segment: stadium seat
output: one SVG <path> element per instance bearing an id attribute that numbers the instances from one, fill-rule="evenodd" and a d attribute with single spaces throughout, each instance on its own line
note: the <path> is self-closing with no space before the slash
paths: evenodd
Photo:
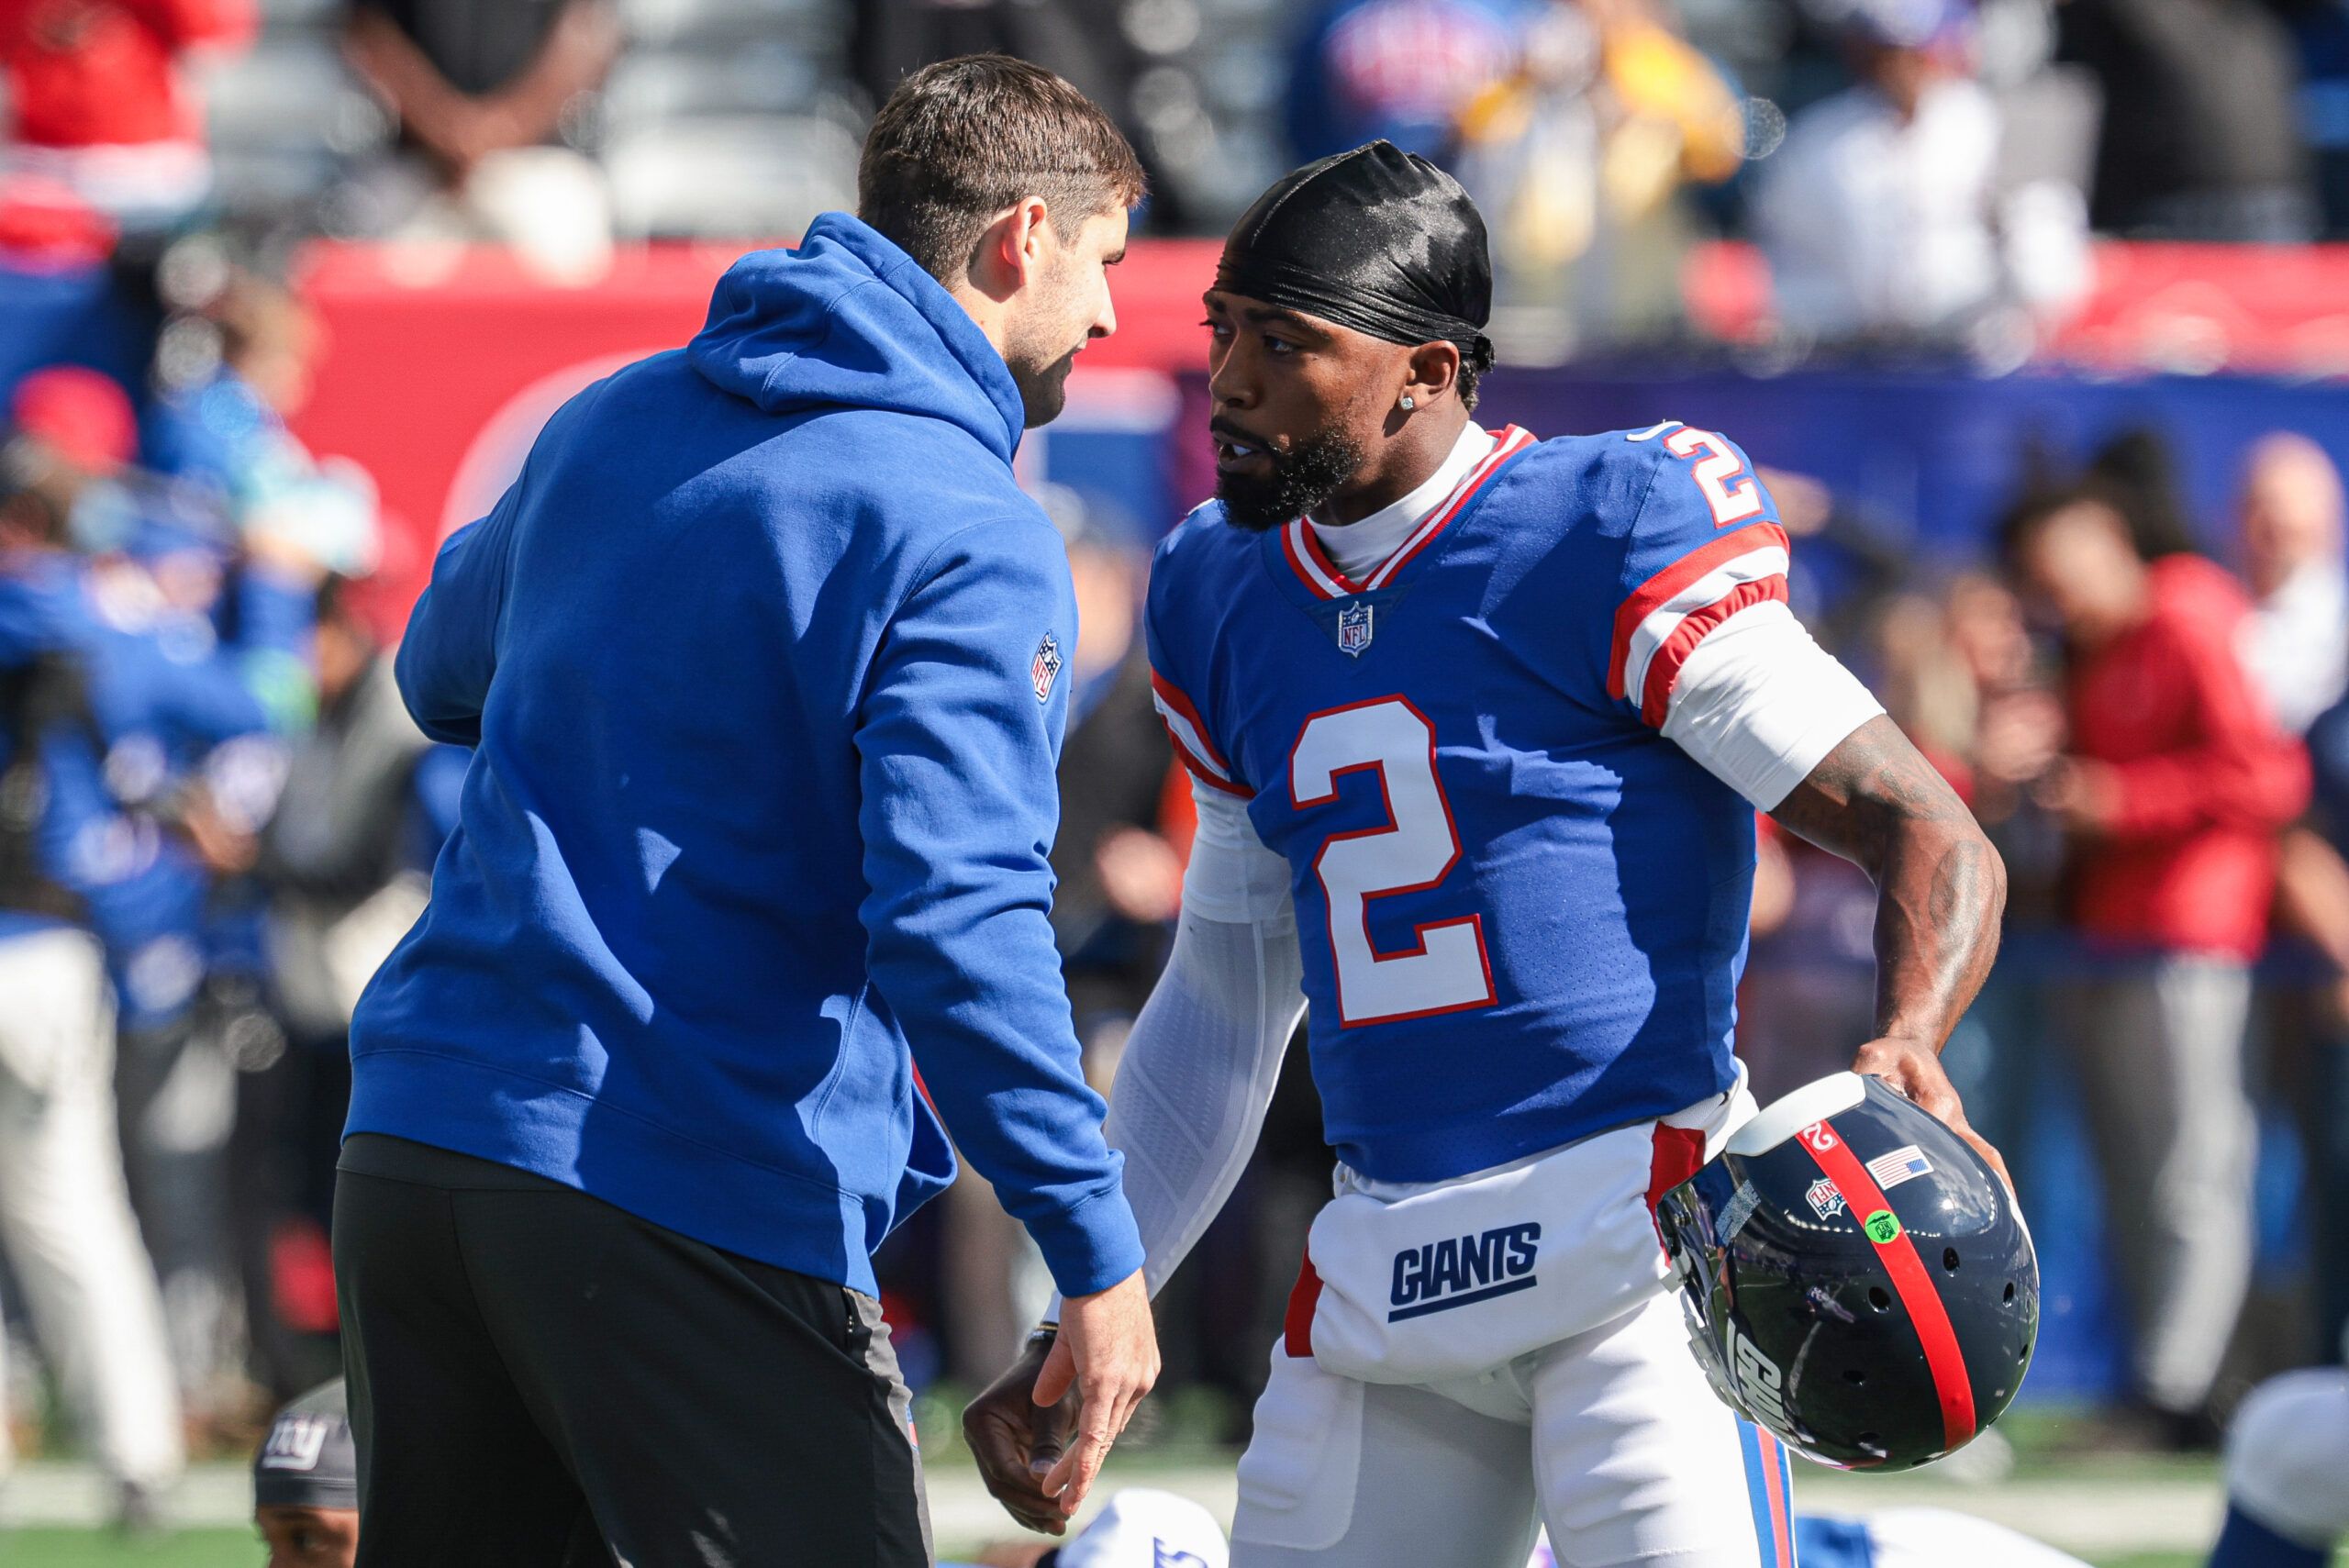
<path id="1" fill-rule="evenodd" d="M 854 207 L 858 139 L 838 124 L 804 117 L 721 117 L 685 121 L 615 137 L 606 153 L 617 233 L 629 238 L 792 236 L 821 211 Z"/>
<path id="2" fill-rule="evenodd" d="M 382 111 L 351 77 L 331 44 L 321 38 L 270 37 L 248 54 L 208 66 L 201 78 L 212 145 L 222 153 L 291 154 L 327 151 L 347 157 L 383 144 L 391 129 Z"/>
<path id="3" fill-rule="evenodd" d="M 620 0 L 619 14 L 629 37 L 640 45 L 710 44 L 796 37 L 814 46 L 829 46 L 846 32 L 846 8 L 829 0 Z"/>
<path id="4" fill-rule="evenodd" d="M 640 50 L 618 62 L 604 92 L 607 130 L 616 136 L 677 120 L 723 117 L 781 115 L 803 110 L 828 87 L 830 79 L 815 58 L 777 41 L 721 52 Z"/>
<path id="5" fill-rule="evenodd" d="M 342 172 L 342 162 L 332 155 L 317 150 L 222 150 L 215 155 L 216 188 L 220 200 L 228 211 L 245 218 L 298 217 L 307 221 L 334 189 Z"/>
<path id="6" fill-rule="evenodd" d="M 265 31 L 274 33 L 284 28 L 309 28 L 324 29 L 338 22 L 346 6 L 340 0 L 261 0 L 260 8 Z"/>

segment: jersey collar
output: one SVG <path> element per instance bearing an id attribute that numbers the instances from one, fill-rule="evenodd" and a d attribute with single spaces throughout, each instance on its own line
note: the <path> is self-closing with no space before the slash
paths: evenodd
<path id="1" fill-rule="evenodd" d="M 1505 462 L 1534 443 L 1534 437 L 1512 425 L 1494 435 L 1471 423 L 1452 452 L 1430 481 L 1395 503 L 1347 528 L 1369 528 L 1384 533 L 1403 518 L 1418 515 L 1417 525 L 1401 533 L 1399 545 L 1381 562 L 1356 579 L 1339 570 L 1322 545 L 1319 526 L 1298 517 L 1278 529 L 1281 551 L 1290 569 L 1315 598 L 1325 600 L 1356 595 L 1383 589 L 1456 517 Z"/>
<path id="2" fill-rule="evenodd" d="M 1426 480 L 1405 495 L 1353 523 L 1341 526 L 1326 525 L 1308 517 L 1306 525 L 1329 562 L 1357 577 L 1365 576 L 1391 557 L 1427 517 L 1439 508 L 1475 464 L 1490 452 L 1497 439 L 1472 422 L 1464 427 L 1449 453 Z"/>

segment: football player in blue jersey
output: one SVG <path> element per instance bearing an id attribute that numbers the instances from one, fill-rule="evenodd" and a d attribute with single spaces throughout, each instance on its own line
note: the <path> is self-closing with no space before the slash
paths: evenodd
<path id="1" fill-rule="evenodd" d="M 2333 1562 L 2335 1547 L 2349 1538 L 2349 1333 L 2343 1333 L 2342 1362 L 2329 1367 L 2295 1369 L 2270 1378 L 2253 1390 L 2234 1411 L 2226 1442 L 2227 1515 L 2207 1568 L 2322 1568 Z"/>
<path id="2" fill-rule="evenodd" d="M 1108 1114 L 1156 1289 L 1230 1194 L 1261 1124 L 1286 1039 L 1309 1002 L 1311 1064 L 1339 1163 L 1335 1198 L 1318 1217 L 1239 1477 L 1234 1568 L 1518 1568 L 1545 1520 L 1561 1563 L 1784 1568 L 1795 1553 L 1785 1452 L 1715 1399 L 1688 1349 L 1651 1209 L 1753 1110 L 1731 1045 L 1760 812 L 1865 868 L 1878 886 L 1876 1030 L 1854 1061 L 1972 1137 L 1936 1053 L 1991 964 L 2004 895 L 2004 869 L 1970 814 L 1856 680 L 1813 642 L 1787 609 L 1787 539 L 1744 452 L 1720 435 L 1667 420 L 1642 430 L 1546 440 L 1473 420 L 1491 281 L 1483 222 L 1457 183 L 1425 161 L 1377 142 L 1287 175 L 1242 216 L 1206 297 L 1219 491 L 1159 549 L 1145 617 L 1159 702 L 1200 807 L 1176 950 L 1127 1045 Z M 1066 1417 L 1027 1403 L 1050 1329 L 964 1421 L 989 1485 L 1022 1522 L 1055 1529 L 1060 1511 L 1038 1488 Z"/>

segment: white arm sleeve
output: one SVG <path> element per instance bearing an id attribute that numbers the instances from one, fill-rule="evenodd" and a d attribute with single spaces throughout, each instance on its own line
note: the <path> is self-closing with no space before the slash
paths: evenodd
<path id="1" fill-rule="evenodd" d="M 1185 881 L 1184 904 L 1172 956 L 1129 1036 L 1111 1091 L 1105 1135 L 1125 1155 L 1124 1189 L 1145 1246 L 1145 1280 L 1153 1296 L 1203 1233 L 1238 1182 L 1264 1122 L 1287 1042 L 1303 1013 L 1302 972 L 1286 860 L 1263 846 L 1247 817 L 1242 801 L 1194 783 L 1199 824 Z M 1055 1295 L 1045 1316 L 1057 1322 L 1060 1302 Z"/>
<path id="2" fill-rule="evenodd" d="M 1842 740 L 1884 709 L 1854 674 L 1818 645 L 1782 602 L 1766 601 L 1730 616 L 1687 655 L 1670 696 L 1662 733 L 1763 812 L 1773 810 Z"/>

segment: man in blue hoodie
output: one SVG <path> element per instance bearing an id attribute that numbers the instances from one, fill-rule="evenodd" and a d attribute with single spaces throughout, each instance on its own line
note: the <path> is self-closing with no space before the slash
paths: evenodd
<path id="1" fill-rule="evenodd" d="M 362 1568 L 554 1563 L 583 1518 L 625 1562 L 896 1568 L 930 1561 L 918 1463 L 869 1258 L 896 1223 L 952 1179 L 947 1128 L 1036 1241 L 1070 1305 L 1035 1397 L 1081 1393 L 1086 1437 L 1044 1484 L 1070 1513 L 1157 1369 L 1135 1227 L 1079 1061 L 1048 918 L 1058 752 L 1077 627 L 1060 539 L 1010 469 L 1020 431 L 1057 414 L 1073 354 L 1115 328 L 1104 269 L 1120 257 L 1141 170 L 1109 120 L 1056 76 L 1005 57 L 969 57 L 910 75 L 875 118 L 860 164 L 860 217 L 824 215 L 796 250 L 749 254 L 722 279 L 703 332 L 586 390 L 553 416 L 504 499 L 445 546 L 396 659 L 407 706 L 434 739 L 477 747 L 427 910 L 363 995 L 351 1028 L 354 1086 L 333 1230 L 364 1518 Z"/>

